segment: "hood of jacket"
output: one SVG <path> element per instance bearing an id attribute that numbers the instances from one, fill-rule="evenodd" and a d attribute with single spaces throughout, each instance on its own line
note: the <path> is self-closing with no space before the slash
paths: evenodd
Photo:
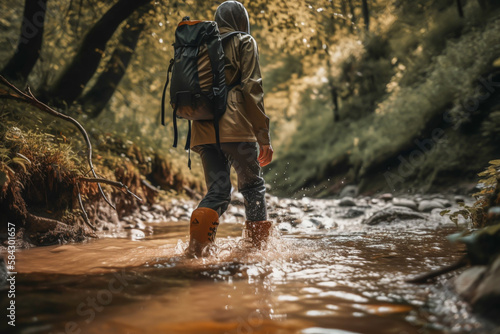
<path id="1" fill-rule="evenodd" d="M 216 11 L 214 20 L 217 22 L 220 33 L 223 34 L 232 31 L 240 31 L 250 33 L 250 26 L 248 13 L 245 7 L 240 2 L 236 1 L 226 1 L 219 6 Z"/>

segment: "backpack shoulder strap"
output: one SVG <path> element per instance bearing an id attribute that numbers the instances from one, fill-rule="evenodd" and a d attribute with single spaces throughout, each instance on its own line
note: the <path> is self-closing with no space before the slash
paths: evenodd
<path id="1" fill-rule="evenodd" d="M 165 123 L 165 99 L 167 87 L 169 83 L 169 78 L 171 71 L 172 73 L 172 68 L 174 63 L 174 59 L 171 59 L 170 62 L 167 72 L 167 77 L 166 82 L 163 89 L 161 105 L 161 123 L 164 127 Z"/>

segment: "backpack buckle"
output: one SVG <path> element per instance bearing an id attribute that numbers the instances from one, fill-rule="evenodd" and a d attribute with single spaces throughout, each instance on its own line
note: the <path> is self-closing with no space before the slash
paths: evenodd
<path id="1" fill-rule="evenodd" d="M 215 87 L 214 85 L 213 90 L 214 96 L 219 96 L 221 91 L 222 90 L 218 87 Z"/>

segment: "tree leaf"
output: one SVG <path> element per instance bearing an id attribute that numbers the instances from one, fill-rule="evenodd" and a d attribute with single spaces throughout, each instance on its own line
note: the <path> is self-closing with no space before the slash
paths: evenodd
<path id="1" fill-rule="evenodd" d="M 451 211 L 449 210 L 444 210 L 440 212 L 440 216 L 443 216 L 449 213 Z"/>
<path id="2" fill-rule="evenodd" d="M 17 164 L 21 166 L 26 174 L 27 170 L 25 163 L 25 160 L 19 157 L 14 157 L 12 160 L 12 162 Z"/>

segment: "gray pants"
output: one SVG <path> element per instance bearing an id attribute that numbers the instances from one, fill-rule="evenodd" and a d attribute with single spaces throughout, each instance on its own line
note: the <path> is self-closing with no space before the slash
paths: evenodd
<path id="1" fill-rule="evenodd" d="M 230 171 L 232 165 L 237 173 L 238 183 L 238 190 L 242 193 L 244 200 L 246 219 L 252 221 L 260 221 L 267 220 L 267 216 L 265 196 L 265 184 L 264 180 L 261 176 L 261 169 L 257 160 L 258 154 L 258 150 L 257 143 L 243 142 L 238 143 L 221 143 L 222 155 L 215 144 L 199 145 L 194 150 L 200 154 L 204 170 L 206 184 L 208 191 L 198 207 L 210 208 L 218 212 L 219 216 L 223 214 L 227 209 L 231 199 L 231 192 Z"/>

